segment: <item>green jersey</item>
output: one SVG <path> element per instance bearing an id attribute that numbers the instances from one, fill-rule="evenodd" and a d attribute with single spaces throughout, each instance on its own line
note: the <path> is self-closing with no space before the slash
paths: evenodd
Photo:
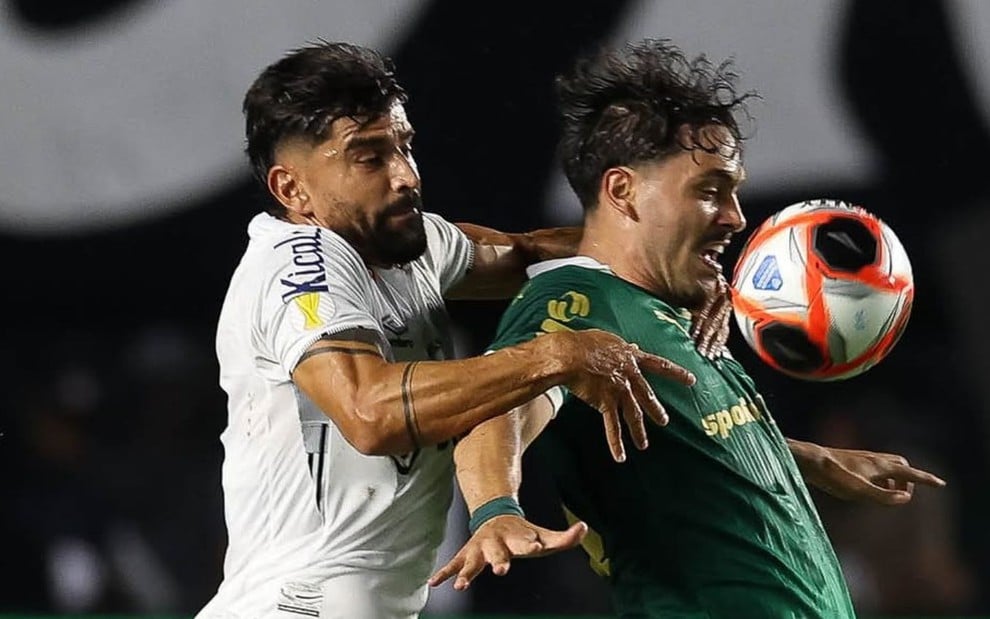
<path id="1" fill-rule="evenodd" d="M 643 350 L 668 358 L 693 372 L 698 380 L 691 388 L 648 374 L 647 378 L 671 418 L 666 428 L 647 425 L 650 447 L 644 451 L 629 449 L 626 463 L 614 463 L 603 436 L 601 415 L 573 396 L 565 395 L 560 410 L 532 447 L 555 480 L 569 518 L 583 519 L 591 529 L 585 543 L 593 568 L 610 579 L 614 607 L 624 617 L 767 619 L 792 618 L 848 619 L 855 616 L 839 564 L 789 449 L 752 381 L 739 364 L 728 356 L 711 361 L 698 354 L 690 334 L 690 313 L 671 307 L 645 290 L 619 278 L 590 258 L 544 262 L 504 314 L 492 350 L 513 345 L 550 331 L 595 328 L 614 332 Z"/>

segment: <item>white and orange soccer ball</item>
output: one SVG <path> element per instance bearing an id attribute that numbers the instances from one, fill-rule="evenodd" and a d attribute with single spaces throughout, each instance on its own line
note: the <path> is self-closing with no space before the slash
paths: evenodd
<path id="1" fill-rule="evenodd" d="M 820 199 L 793 204 L 771 216 L 754 231 L 742 250 L 734 270 L 732 286 L 734 315 L 745 339 L 762 360 L 774 368 L 796 378 L 819 381 L 842 380 L 861 374 L 881 361 L 892 350 L 908 322 L 914 294 L 913 272 L 905 249 L 888 225 L 864 209 L 838 200 Z"/>

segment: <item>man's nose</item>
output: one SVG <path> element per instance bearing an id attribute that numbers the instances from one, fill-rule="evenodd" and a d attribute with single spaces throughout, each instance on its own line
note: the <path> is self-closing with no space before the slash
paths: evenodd
<path id="1" fill-rule="evenodd" d="M 389 163 L 391 179 L 391 187 L 393 191 L 400 192 L 410 189 L 418 190 L 420 187 L 420 179 L 417 167 L 411 156 L 402 153 L 398 153 L 392 157 Z"/>
<path id="2" fill-rule="evenodd" d="M 733 232 L 739 232 L 746 228 L 747 222 L 740 205 L 739 200 L 737 195 L 732 195 L 721 207 L 719 213 L 719 223 L 732 229 Z"/>

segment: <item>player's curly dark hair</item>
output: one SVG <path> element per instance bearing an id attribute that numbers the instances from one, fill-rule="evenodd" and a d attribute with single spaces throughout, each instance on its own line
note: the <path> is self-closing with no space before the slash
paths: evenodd
<path id="1" fill-rule="evenodd" d="M 246 121 L 246 151 L 255 177 L 263 186 L 267 186 L 267 174 L 274 161 L 275 150 L 286 140 L 301 138 L 315 144 L 328 138 L 332 121 L 347 116 L 365 122 L 374 120 L 387 112 L 394 103 L 405 103 L 408 95 L 396 80 L 391 60 L 370 49 L 351 44 L 321 41 L 291 51 L 280 60 L 264 69 L 248 90 L 243 100 L 243 111 Z M 268 208 L 270 213 L 278 215 L 284 213 L 284 207 L 272 199 Z"/>
<path id="2" fill-rule="evenodd" d="M 736 113 L 745 112 L 744 101 L 756 93 L 738 94 L 731 60 L 715 65 L 704 56 L 689 58 L 668 40 L 649 39 L 617 49 L 603 49 L 579 59 L 570 73 L 557 77 L 556 84 L 562 133 L 558 151 L 567 179 L 586 211 L 597 204 L 599 182 L 604 172 L 611 167 L 659 160 L 683 150 L 715 150 L 698 142 L 698 129 L 714 123 L 726 126 L 738 145 L 743 141 Z M 691 129 L 687 143 L 679 137 L 679 128 L 686 125 Z"/>

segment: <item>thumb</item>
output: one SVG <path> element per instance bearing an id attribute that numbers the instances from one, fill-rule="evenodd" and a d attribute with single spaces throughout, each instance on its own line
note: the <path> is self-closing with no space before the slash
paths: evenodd
<path id="1" fill-rule="evenodd" d="M 911 495 L 901 490 L 887 489 L 871 482 L 867 479 L 848 470 L 843 467 L 847 474 L 843 491 L 847 498 L 869 499 L 883 505 L 900 505 L 910 500 Z"/>
<path id="2" fill-rule="evenodd" d="M 544 553 L 552 553 L 570 549 L 581 543 L 588 533 L 588 527 L 586 523 L 579 521 L 570 526 L 566 531 L 558 531 L 546 529 L 540 529 L 540 539 L 542 540 L 544 548 Z"/>

